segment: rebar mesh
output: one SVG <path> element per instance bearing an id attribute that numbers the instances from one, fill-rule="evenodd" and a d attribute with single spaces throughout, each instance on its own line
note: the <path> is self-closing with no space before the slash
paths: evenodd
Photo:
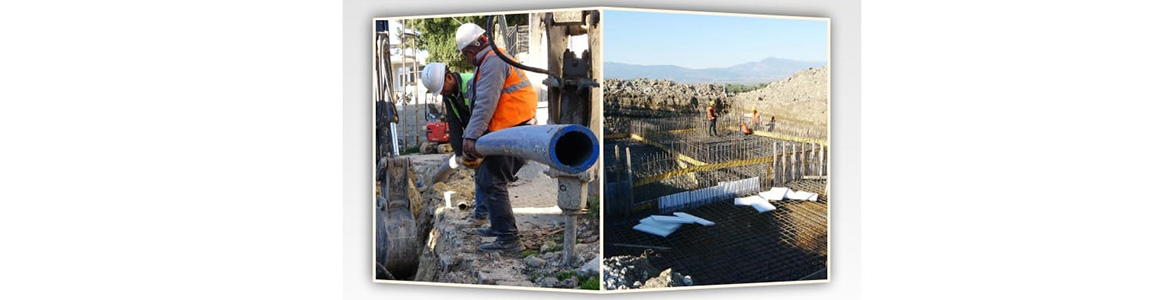
<path id="1" fill-rule="evenodd" d="M 667 237 L 660 237 L 635 231 L 631 228 L 638 222 L 636 218 L 611 221 L 607 219 L 605 252 L 607 256 L 624 255 L 640 255 L 646 249 L 663 249 L 650 256 L 651 264 L 660 268 L 671 268 L 676 272 L 692 276 L 696 285 L 786 281 L 799 280 L 827 267 L 827 203 L 795 200 L 779 202 L 776 210 L 766 213 L 758 213 L 749 207 L 737 206 L 728 201 L 693 208 L 685 212 L 716 222 L 714 226 L 686 225 Z"/>
<path id="2" fill-rule="evenodd" d="M 824 279 L 809 276 L 827 268 L 827 213 L 829 200 L 826 189 L 827 168 L 824 149 L 811 141 L 826 141 L 827 127 L 778 120 L 769 128 L 755 129 L 796 138 L 797 141 L 752 135 L 744 135 L 727 128 L 749 120 L 738 116 L 720 117 L 717 136 L 707 134 L 707 122 L 701 115 L 693 117 L 654 113 L 625 111 L 611 118 L 607 110 L 606 130 L 622 137 L 607 139 L 606 172 L 606 256 L 642 254 L 645 249 L 665 249 L 650 257 L 652 264 L 691 276 L 698 285 Z M 659 197 L 716 186 L 720 183 L 759 177 L 759 190 L 766 190 L 773 186 L 786 186 L 793 189 L 821 193 L 818 201 L 787 200 L 775 203 L 777 210 L 760 214 L 750 207 L 734 206 L 731 199 L 698 206 L 689 205 L 680 210 L 715 222 L 714 226 L 687 225 L 665 238 L 632 230 L 640 218 L 661 212 L 654 203 Z M 695 167 L 714 164 L 719 167 L 709 170 Z M 743 162 L 732 167 L 724 167 L 731 162 Z M 769 126 L 767 119 L 761 127 Z"/>

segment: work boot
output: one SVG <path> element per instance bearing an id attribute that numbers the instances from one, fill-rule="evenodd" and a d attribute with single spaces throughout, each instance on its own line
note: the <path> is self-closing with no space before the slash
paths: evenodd
<path id="1" fill-rule="evenodd" d="M 496 237 L 500 235 L 495 231 L 490 228 L 475 228 L 474 231 L 477 234 L 481 236 L 490 237 Z"/>
<path id="2" fill-rule="evenodd" d="M 518 239 L 514 239 L 506 240 L 496 239 L 494 242 L 480 245 L 479 247 L 480 251 L 489 252 L 493 251 L 512 252 L 517 252 L 522 251 L 524 247 L 518 242 Z"/>
<path id="3" fill-rule="evenodd" d="M 475 217 L 473 216 L 471 220 L 473 221 L 471 223 L 472 227 L 480 227 L 484 225 L 488 221 L 488 217 Z"/>

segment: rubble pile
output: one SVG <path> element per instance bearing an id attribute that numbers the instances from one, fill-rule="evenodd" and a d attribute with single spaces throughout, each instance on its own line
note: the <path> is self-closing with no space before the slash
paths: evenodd
<path id="1" fill-rule="evenodd" d="M 682 84 L 667 80 L 638 78 L 640 79 L 625 80 L 611 79 L 605 80 L 604 104 L 607 111 L 624 108 L 631 109 L 651 110 L 662 112 L 699 112 L 705 110 L 710 101 L 724 102 L 727 96 L 724 86 L 720 84 Z"/>
<path id="2" fill-rule="evenodd" d="M 605 122 L 607 132 L 621 132 L 630 117 L 667 117 L 682 114 L 696 114 L 704 112 L 710 101 L 715 100 L 719 115 L 740 115 L 749 113 L 753 107 L 758 109 L 764 117 L 764 121 L 773 116 L 781 120 L 793 121 L 803 124 L 824 126 L 828 123 L 829 103 L 829 73 L 827 67 L 817 67 L 796 72 L 783 80 L 772 82 L 762 88 L 737 94 L 727 92 L 723 84 L 682 84 L 667 80 L 642 78 L 628 80 L 606 79 L 604 89 Z"/>
<path id="3" fill-rule="evenodd" d="M 651 288 L 659 288 L 694 285 L 695 283 L 691 276 L 675 272 L 670 268 L 661 270 L 650 264 L 648 256 L 655 255 L 652 251 L 648 250 L 639 256 L 612 256 L 605 259 L 604 285 L 607 290 L 617 290 Z"/>
<path id="4" fill-rule="evenodd" d="M 806 69 L 795 73 L 783 80 L 769 83 L 766 87 L 736 95 L 732 99 L 749 112 L 751 107 L 755 107 L 764 115 L 794 120 L 798 120 L 820 125 L 827 124 L 828 120 L 829 100 L 829 73 L 827 67 L 820 67 Z"/>

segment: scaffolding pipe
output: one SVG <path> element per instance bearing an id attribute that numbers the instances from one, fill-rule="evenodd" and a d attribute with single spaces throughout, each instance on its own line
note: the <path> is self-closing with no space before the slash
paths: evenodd
<path id="1" fill-rule="evenodd" d="M 540 125 L 520 126 L 504 129 L 486 134 L 476 140 L 475 149 L 482 156 L 503 155 L 526 159 L 547 165 L 552 168 L 565 173 L 574 174 L 585 171 L 596 162 L 599 152 L 599 145 L 596 136 L 586 127 L 574 124 L 566 125 Z"/>

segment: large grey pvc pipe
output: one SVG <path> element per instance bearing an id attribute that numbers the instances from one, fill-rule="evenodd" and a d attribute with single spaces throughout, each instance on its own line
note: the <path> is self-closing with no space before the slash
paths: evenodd
<path id="1" fill-rule="evenodd" d="M 579 173 L 586 170 L 596 162 L 599 152 L 599 144 L 595 135 L 586 127 L 574 124 L 566 125 L 539 125 L 521 126 L 504 129 L 486 134 L 477 139 L 475 145 L 476 151 L 483 156 L 502 155 L 518 157 L 544 164 L 559 171 L 571 174 Z"/>
<path id="2" fill-rule="evenodd" d="M 445 180 L 460 166 L 459 162 L 463 158 L 452 156 L 447 160 L 439 166 L 439 168 L 432 177 L 430 181 L 431 185 Z"/>

